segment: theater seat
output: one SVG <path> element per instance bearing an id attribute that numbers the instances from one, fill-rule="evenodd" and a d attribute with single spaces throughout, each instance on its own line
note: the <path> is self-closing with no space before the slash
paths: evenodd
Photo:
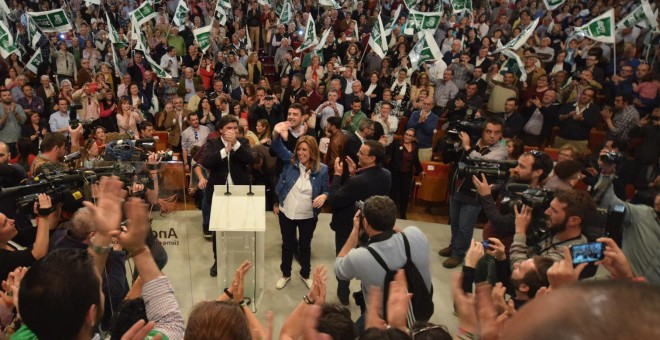
<path id="1" fill-rule="evenodd" d="M 593 153 L 595 149 L 600 149 L 603 144 L 604 144 L 606 136 L 606 132 L 593 129 L 590 132 L 588 142 L 588 147 Z"/>
<path id="2" fill-rule="evenodd" d="M 426 161 L 421 164 L 426 176 L 422 179 L 417 191 L 416 198 L 422 200 L 430 202 L 446 202 L 447 198 L 449 183 L 449 177 L 450 165 L 439 162 Z"/>
<path id="3" fill-rule="evenodd" d="M 555 162 L 558 160 L 558 156 L 559 150 L 555 148 L 554 148 L 547 147 L 542 150 Z"/>

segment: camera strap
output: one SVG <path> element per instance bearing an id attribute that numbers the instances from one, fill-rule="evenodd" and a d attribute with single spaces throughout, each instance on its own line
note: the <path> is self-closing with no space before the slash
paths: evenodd
<path id="1" fill-rule="evenodd" d="M 575 240 L 579 240 L 582 236 L 582 234 L 581 234 L 577 236 L 557 243 L 551 243 L 548 247 L 544 248 L 537 252 L 536 251 L 536 255 L 540 255 L 546 251 L 550 249 L 554 248 L 558 246 Z M 557 234 L 552 233 L 545 236 L 547 237 L 542 238 L 539 242 L 545 240 L 549 235 L 549 237 L 553 237 Z"/>

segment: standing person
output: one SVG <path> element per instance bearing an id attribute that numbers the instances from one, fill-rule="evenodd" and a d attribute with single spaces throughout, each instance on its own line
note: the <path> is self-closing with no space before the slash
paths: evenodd
<path id="1" fill-rule="evenodd" d="M 375 195 L 387 195 L 391 187 L 391 173 L 382 167 L 382 163 L 385 156 L 385 148 L 379 142 L 366 140 L 360 148 L 358 155 L 359 160 L 357 166 L 348 156 L 343 160 L 336 158 L 334 162 L 334 175 L 327 201 L 333 206 L 332 219 L 330 225 L 335 234 L 335 240 L 336 254 L 339 254 L 349 237 L 353 228 L 353 218 L 356 212 L 355 203 Z M 338 280 L 337 294 L 340 302 L 344 305 L 349 305 L 349 280 Z M 343 181 L 344 167 L 343 162 L 347 162 L 349 177 Z"/>
<path id="2" fill-rule="evenodd" d="M 139 132 L 136 125 L 144 120 L 135 110 L 133 110 L 127 98 L 122 98 L 120 101 L 120 111 L 117 113 L 116 118 L 120 133 L 126 133 L 130 131 L 133 135 L 134 138 L 139 138 Z"/>
<path id="3" fill-rule="evenodd" d="M 410 117 L 407 124 L 406 129 L 415 128 L 417 140 L 419 145 L 418 154 L 420 161 L 430 161 L 432 157 L 432 152 L 433 136 L 439 120 L 438 116 L 432 112 L 434 105 L 434 98 L 428 97 L 424 99 L 422 110 L 413 112 Z"/>
<path id="4" fill-rule="evenodd" d="M 469 247 L 473 232 L 481 207 L 478 201 L 478 193 L 471 181 L 459 179 L 457 169 L 459 162 L 455 162 L 455 166 L 452 170 L 453 175 L 450 202 L 450 216 L 452 236 L 450 245 L 439 252 L 440 256 L 450 257 L 442 263 L 445 268 L 454 268 L 461 264 Z M 487 121 L 481 138 L 476 143 L 472 143 L 468 134 L 464 132 L 459 133 L 462 146 L 460 158 L 462 160 L 468 157 L 475 159 L 506 160 L 507 156 L 507 145 L 502 141 L 503 123 L 498 117 L 490 117 Z"/>
<path id="5" fill-rule="evenodd" d="M 415 129 L 407 129 L 404 134 L 402 141 L 395 140 L 388 146 L 388 150 L 391 155 L 391 160 L 389 168 L 392 175 L 392 185 L 390 193 L 390 197 L 396 202 L 399 207 L 399 218 L 403 219 L 407 219 L 406 214 L 414 176 L 425 176 L 417 152 L 418 146 L 415 140 Z"/>
<path id="6" fill-rule="evenodd" d="M 21 137 L 29 138 L 32 144 L 32 152 L 38 152 L 41 142 L 43 138 L 49 131 L 47 122 L 41 118 L 37 112 L 33 111 L 27 115 L 28 117 L 27 122 L 22 125 L 21 130 Z"/>
<path id="7" fill-rule="evenodd" d="M 278 215 L 283 242 L 282 247 L 282 258 L 280 268 L 283 276 L 277 281 L 276 288 L 280 289 L 284 288 L 291 278 L 291 266 L 295 247 L 299 246 L 299 261 L 301 265 L 300 275 L 307 288 L 311 288 L 313 282 L 310 276 L 311 265 L 310 261 L 311 249 L 311 242 L 320 211 L 328 196 L 328 167 L 320 162 L 320 152 L 315 138 L 311 136 L 301 136 L 298 140 L 295 147 L 295 153 L 289 151 L 281 140 L 289 135 L 290 122 L 286 121 L 276 125 L 273 132 L 273 149 L 277 155 L 284 163 L 284 167 L 279 179 L 276 190 L 279 201 L 279 211 Z M 296 228 L 300 229 L 297 238 Z"/>
<path id="8" fill-rule="evenodd" d="M 220 137 L 207 140 L 200 163 L 205 169 L 209 170 L 208 182 L 204 192 L 203 213 L 203 226 L 205 234 L 208 233 L 208 227 L 210 215 L 211 202 L 213 195 L 215 185 L 246 185 L 250 183 L 249 175 L 246 168 L 253 163 L 254 159 L 250 150 L 248 141 L 242 138 L 238 139 L 238 119 L 232 115 L 222 116 L 217 125 L 220 133 Z M 213 236 L 213 243 L 214 263 L 210 270 L 210 275 L 213 277 L 217 276 L 216 238 Z"/>
<path id="9" fill-rule="evenodd" d="M 55 70 L 59 81 L 67 80 L 72 81 L 76 80 L 77 74 L 77 69 L 75 59 L 72 53 L 68 51 L 66 42 L 63 41 L 59 43 L 59 50 L 52 49 L 50 57 L 55 60 Z"/>
<path id="10" fill-rule="evenodd" d="M 13 99 L 11 93 L 8 89 L 0 90 L 0 98 L 1 102 L 0 109 L 0 141 L 6 143 L 9 149 L 10 153 L 15 155 L 17 153 L 16 144 L 17 140 L 21 137 L 21 126 L 26 120 L 26 115 L 21 106 L 16 104 Z"/>

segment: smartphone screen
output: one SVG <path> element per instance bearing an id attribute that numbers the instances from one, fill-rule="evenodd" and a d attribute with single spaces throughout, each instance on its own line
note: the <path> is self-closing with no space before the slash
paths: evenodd
<path id="1" fill-rule="evenodd" d="M 600 242 L 592 242 L 584 244 L 574 245 L 570 248 L 574 266 L 581 263 L 589 263 L 598 261 L 604 258 L 603 250 L 604 252 L 604 244 Z"/>

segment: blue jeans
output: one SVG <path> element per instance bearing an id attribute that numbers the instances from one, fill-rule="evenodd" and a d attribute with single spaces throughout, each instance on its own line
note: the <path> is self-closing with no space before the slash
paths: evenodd
<path id="1" fill-rule="evenodd" d="M 450 200 L 450 208 L 451 230 L 452 234 L 451 241 L 452 252 L 451 256 L 456 258 L 463 259 L 469 247 L 473 234 L 474 225 L 476 224 L 478 216 L 481 210 L 481 206 L 464 203 L 457 200 L 452 196 Z"/>

